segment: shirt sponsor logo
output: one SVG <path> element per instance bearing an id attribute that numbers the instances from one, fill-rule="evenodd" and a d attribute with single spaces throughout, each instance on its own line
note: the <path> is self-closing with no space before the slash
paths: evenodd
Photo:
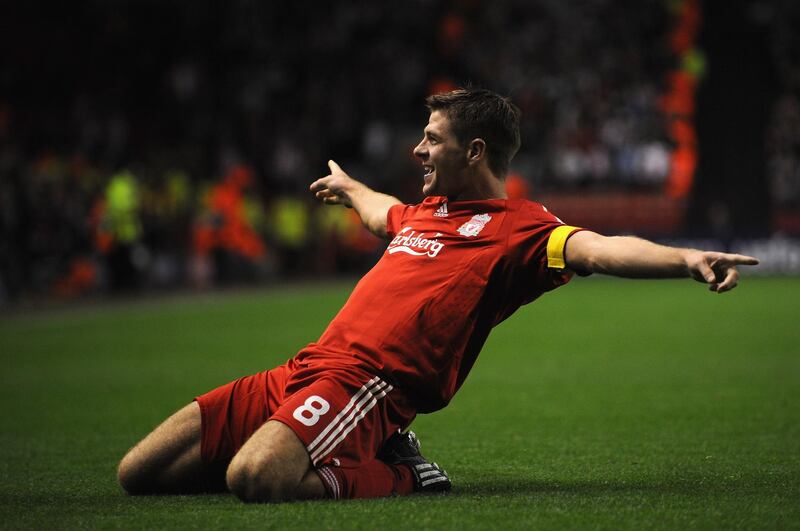
<path id="1" fill-rule="evenodd" d="M 479 214 L 473 216 L 470 220 L 466 222 L 457 229 L 458 233 L 465 237 L 475 237 L 480 233 L 488 222 L 492 219 L 490 215 L 486 214 Z"/>
<path id="2" fill-rule="evenodd" d="M 425 232 L 417 233 L 410 227 L 404 227 L 397 234 L 390 243 L 387 249 L 388 254 L 394 254 L 399 252 L 417 256 L 421 256 L 436 257 L 445 245 L 436 239 L 442 233 L 437 233 L 431 238 L 425 236 Z"/>

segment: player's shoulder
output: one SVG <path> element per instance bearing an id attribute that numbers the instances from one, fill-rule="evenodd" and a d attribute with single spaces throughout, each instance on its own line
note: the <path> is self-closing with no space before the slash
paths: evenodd
<path id="1" fill-rule="evenodd" d="M 545 207 L 541 204 L 532 200 L 521 198 L 516 199 L 507 199 L 506 202 L 510 210 L 541 210 Z"/>
<path id="2" fill-rule="evenodd" d="M 545 205 L 528 199 L 509 199 L 507 202 L 507 210 L 511 213 L 515 213 L 522 220 L 538 220 L 550 222 L 557 218 L 548 209 Z"/>

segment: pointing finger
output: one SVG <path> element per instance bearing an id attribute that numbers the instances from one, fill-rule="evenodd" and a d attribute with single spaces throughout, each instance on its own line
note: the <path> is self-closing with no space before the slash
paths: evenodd
<path id="1" fill-rule="evenodd" d="M 757 258 L 745 255 L 736 254 L 732 255 L 732 261 L 737 264 L 744 265 L 758 265 L 759 261 Z"/>
<path id="2" fill-rule="evenodd" d="M 736 265 L 757 265 L 760 263 L 758 259 L 754 257 L 740 254 L 720 253 L 718 259 L 724 263 L 728 263 Z"/>

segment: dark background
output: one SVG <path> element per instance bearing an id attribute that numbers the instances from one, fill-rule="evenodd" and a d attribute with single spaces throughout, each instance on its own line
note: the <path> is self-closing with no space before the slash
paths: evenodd
<path id="1" fill-rule="evenodd" d="M 66 3 L 0 3 L 0 306 L 28 300 L 250 283 L 355 273 L 371 264 L 381 245 L 362 234 L 345 213 L 325 214 L 306 190 L 309 183 L 327 173 L 326 160 L 334 158 L 352 175 L 407 202 L 420 200 L 421 170 L 411 153 L 428 116 L 423 103 L 427 94 L 471 83 L 509 95 L 523 110 L 523 147 L 512 168 L 517 192 L 543 201 L 566 221 L 606 232 L 633 232 L 655 238 L 711 238 L 726 245 L 735 239 L 800 235 L 800 8 L 792 1 L 500 1 L 316 2 L 94 1 Z M 115 205 L 110 188 L 119 175 L 127 175 L 122 196 L 137 199 Z M 685 155 L 686 169 L 679 176 L 676 154 Z"/>

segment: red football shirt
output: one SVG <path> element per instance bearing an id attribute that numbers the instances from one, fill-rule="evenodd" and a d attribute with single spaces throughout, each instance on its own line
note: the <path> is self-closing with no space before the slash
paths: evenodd
<path id="1" fill-rule="evenodd" d="M 446 197 L 431 197 L 417 205 L 396 205 L 388 213 L 387 232 L 392 239 L 379 262 L 359 282 L 346 303 L 319 340 L 300 352 L 300 358 L 316 358 L 323 356 L 332 362 L 364 364 L 401 389 L 420 413 L 431 412 L 443 408 L 463 383 L 492 328 L 509 316 L 522 305 L 567 282 L 571 275 L 563 269 L 563 248 L 566 240 L 577 228 L 565 225 L 538 203 L 525 200 L 484 200 L 448 202 Z"/>

